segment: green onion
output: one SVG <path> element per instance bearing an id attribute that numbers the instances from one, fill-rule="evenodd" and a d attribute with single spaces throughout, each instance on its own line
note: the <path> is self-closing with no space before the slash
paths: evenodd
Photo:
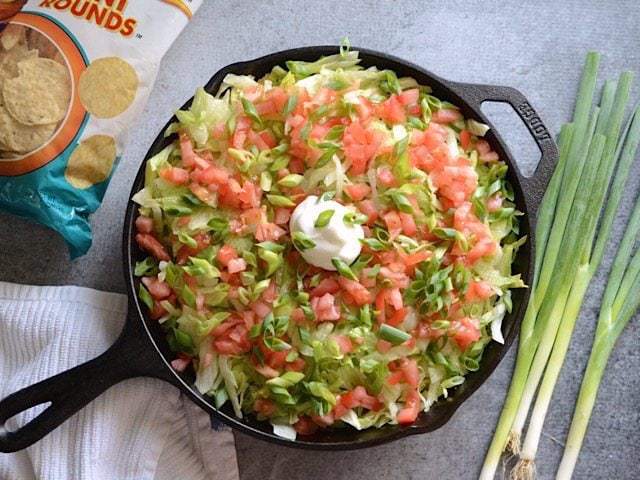
<path id="1" fill-rule="evenodd" d="M 543 262 L 553 266 L 560 248 L 561 238 L 566 225 L 575 190 L 570 191 L 568 183 L 573 179 L 579 180 L 579 167 L 585 163 L 581 161 L 580 151 L 585 142 L 585 137 L 589 128 L 589 114 L 594 94 L 599 57 L 598 53 L 590 53 L 587 57 L 577 99 L 570 143 L 560 151 L 561 155 L 550 186 L 547 190 L 540 208 L 540 221 L 536 228 L 536 237 L 542 239 L 540 243 L 544 245 L 544 251 L 537 251 L 536 270 L 529 303 L 521 327 L 519 345 L 512 381 L 491 443 L 480 474 L 480 480 L 490 480 L 494 478 L 503 449 L 509 444 L 519 445 L 519 439 L 511 431 L 525 386 L 529 369 L 540 337 L 534 334 L 536 319 L 550 279 L 542 281 L 540 276 Z M 423 99 L 423 108 L 429 103 Z M 557 204 L 562 210 L 555 211 Z"/>
<path id="2" fill-rule="evenodd" d="M 521 434 L 541 380 L 520 460 L 514 473 L 517 478 L 531 475 L 542 427 L 551 398 L 587 288 L 601 261 L 603 252 L 640 134 L 640 121 L 634 129 L 635 119 L 620 141 L 620 130 L 631 83 L 631 73 L 622 74 L 613 95 L 613 82 L 605 83 L 601 104 L 589 115 L 595 87 L 598 55 L 590 52 L 587 58 L 573 121 L 561 129 L 559 161 L 541 206 L 537 228 L 536 266 L 530 302 L 521 327 L 520 342 L 514 375 L 497 428 L 480 476 L 480 480 L 493 479 L 502 449 L 506 446 L 518 454 Z M 611 189 L 608 184 L 617 164 L 618 168 Z M 604 206 L 604 215 L 599 227 L 597 223 Z"/>
<path id="3" fill-rule="evenodd" d="M 343 217 L 343 221 L 346 225 L 351 226 L 358 224 L 360 225 L 366 223 L 368 220 L 368 216 L 357 212 L 346 212 Z"/>
<path id="4" fill-rule="evenodd" d="M 151 257 L 147 257 L 142 261 L 136 262 L 134 270 L 134 275 L 139 277 L 142 276 L 148 276 L 157 275 L 158 271 L 158 266 L 156 261 Z"/>
<path id="5" fill-rule="evenodd" d="M 262 120 L 259 115 L 253 103 L 242 96 L 241 100 L 243 108 L 245 113 L 250 119 L 259 124 L 262 124 Z"/>
<path id="6" fill-rule="evenodd" d="M 315 247 L 317 245 L 308 236 L 302 232 L 294 232 L 292 236 L 292 242 L 295 248 L 301 252 Z"/>
<path id="7" fill-rule="evenodd" d="M 380 251 L 385 249 L 386 245 L 378 239 L 376 238 L 363 238 L 365 239 L 360 239 L 360 243 L 361 243 L 366 246 L 370 249 L 374 251 Z"/>
<path id="8" fill-rule="evenodd" d="M 284 109 L 283 112 L 283 116 L 285 117 L 289 115 L 296 107 L 297 105 L 298 99 L 297 95 L 291 95 L 288 99 Z"/>
<path id="9" fill-rule="evenodd" d="M 154 304 L 154 300 L 153 299 L 148 291 L 142 283 L 140 283 L 139 290 L 139 297 L 147 307 L 150 311 L 152 309 Z"/>
<path id="10" fill-rule="evenodd" d="M 298 174 L 288 174 L 277 182 L 279 186 L 290 188 L 298 186 L 303 181 L 304 177 Z"/>
<path id="11" fill-rule="evenodd" d="M 197 244 L 196 240 L 187 234 L 183 232 L 179 232 L 178 235 L 178 240 L 185 245 L 192 248 L 196 248 Z"/>
<path id="12" fill-rule="evenodd" d="M 340 275 L 351 280 L 356 281 L 358 280 L 357 276 L 353 272 L 346 262 L 337 257 L 335 257 L 330 260 Z"/>
<path id="13" fill-rule="evenodd" d="M 267 194 L 266 196 L 269 203 L 276 207 L 295 207 L 295 203 L 289 198 L 284 196 L 271 194 Z"/>
<path id="14" fill-rule="evenodd" d="M 401 344 L 405 342 L 411 338 L 411 335 L 401 330 L 391 326 L 387 324 L 381 324 L 380 328 L 378 333 L 381 338 L 395 345 Z"/>
<path id="15" fill-rule="evenodd" d="M 314 224 L 315 228 L 322 228 L 327 226 L 335 212 L 336 211 L 332 209 L 328 209 L 321 212 L 318 216 Z"/>
<path id="16" fill-rule="evenodd" d="M 402 193 L 396 190 L 390 192 L 389 195 L 398 210 L 404 213 L 413 213 L 413 207 L 406 196 Z"/>

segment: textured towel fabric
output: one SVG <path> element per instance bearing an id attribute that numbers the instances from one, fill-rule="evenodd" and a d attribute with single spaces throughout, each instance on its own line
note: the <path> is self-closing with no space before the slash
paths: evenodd
<path id="1" fill-rule="evenodd" d="M 5 480 L 154 480 L 235 480 L 239 479 L 233 434 L 228 428 L 212 429 L 208 415 L 183 396 L 176 388 L 159 380 L 142 378 L 126 381 L 114 386 L 38 443 L 22 451 L 12 454 L 0 454 L 0 479 Z M 126 296 L 76 287 L 34 287 L 0 282 L 0 398 L 94 357 L 111 345 L 122 328 L 127 308 Z M 34 417 L 42 408 L 36 408 L 12 418 L 8 426 L 12 428 Z"/>

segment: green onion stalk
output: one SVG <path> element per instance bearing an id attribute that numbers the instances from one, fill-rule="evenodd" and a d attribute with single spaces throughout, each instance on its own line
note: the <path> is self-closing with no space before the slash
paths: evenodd
<path id="1" fill-rule="evenodd" d="M 613 99 L 611 82 L 606 82 L 600 107 L 595 109 L 589 127 L 595 129 L 583 140 L 588 151 L 586 165 L 579 178 L 580 188 L 573 200 L 565 234 L 557 250 L 567 253 L 556 264 L 550 282 L 560 285 L 557 295 L 547 295 L 536 328 L 540 328 L 542 333 L 512 429 L 512 437 L 519 437 L 524 426 L 532 401 L 548 360 L 561 320 L 567 314 L 575 320 L 587 288 L 601 261 L 603 251 L 609 236 L 613 220 L 635 151 L 629 143 L 621 155 L 620 129 L 633 75 L 627 72 L 622 75 Z M 607 193 L 608 182 L 620 158 L 622 158 L 612 188 L 612 193 L 606 206 L 603 220 L 596 240 L 597 221 L 600 216 Z M 567 302 L 578 308 L 574 315 L 566 311 Z M 572 278 L 574 283 L 565 281 Z"/>
<path id="2" fill-rule="evenodd" d="M 528 478 L 533 475 L 535 458 L 545 418 L 560 371 L 566 355 L 573 330 L 586 290 L 602 259 L 605 246 L 624 187 L 624 183 L 636 153 L 640 137 L 640 108 L 637 108 L 630 120 L 616 153 L 610 158 L 620 158 L 617 172 L 610 190 L 610 195 L 601 224 L 600 231 L 592 252 L 579 267 L 571 288 L 571 292 L 559 325 L 533 409 L 528 429 L 520 456 L 521 460 L 515 470 L 517 478 Z M 597 349 L 594 343 L 593 363 L 595 367 L 588 367 L 582 389 L 589 393 L 581 394 L 592 400 L 587 415 L 576 415 L 574 434 L 570 434 L 565 455 L 567 459 L 557 478 L 570 478 L 585 431 L 588 419 L 603 371 L 616 339 L 638 306 L 626 307 L 628 294 L 636 279 L 640 266 L 640 254 L 636 254 L 633 260 L 629 263 L 634 243 L 640 229 L 640 200 L 638 200 L 618 251 L 603 300 L 597 332 L 605 332 L 596 335 Z M 594 203 L 602 202 L 606 188 L 606 178 L 599 179 L 591 193 Z M 605 167 L 604 172 L 610 171 L 609 156 L 604 156 L 601 165 Z M 529 406 L 522 403 L 518 417 L 526 416 Z M 532 387 L 537 385 L 533 369 L 529 378 Z M 625 74 L 619 84 L 628 84 L 629 77 Z M 586 408 L 586 400 L 579 402 L 582 409 Z M 624 288 L 618 289 L 622 281 Z"/>
<path id="3" fill-rule="evenodd" d="M 544 303 L 552 270 L 555 263 L 565 229 L 569 232 L 572 227 L 567 225 L 571 205 L 576 192 L 587 152 L 585 148 L 585 138 L 592 135 L 596 127 L 597 114 L 590 117 L 590 108 L 593 101 L 599 58 L 599 54 L 591 51 L 587 56 L 572 122 L 562 127 L 559 139 L 560 151 L 559 160 L 540 207 L 536 229 L 536 260 L 533 284 L 529 303 L 521 326 L 518 351 L 512 381 L 490 446 L 480 476 L 480 480 L 489 480 L 494 478 L 503 451 L 508 444 L 515 450 L 520 443 L 519 438 L 513 437 L 511 430 L 526 383 L 528 374 L 543 331 L 538 325 L 538 317 L 541 309 L 552 303 L 548 300 Z M 551 288 L 549 297 L 559 294 Z"/>

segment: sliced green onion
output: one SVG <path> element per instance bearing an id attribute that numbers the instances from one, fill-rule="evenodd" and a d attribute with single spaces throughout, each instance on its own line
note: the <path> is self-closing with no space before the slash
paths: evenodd
<path id="1" fill-rule="evenodd" d="M 366 223 L 368 220 L 368 216 L 357 212 L 346 212 L 343 217 L 343 221 L 347 226 L 352 226 L 356 224 L 360 225 Z"/>
<path id="2" fill-rule="evenodd" d="M 351 269 L 348 264 L 339 258 L 335 257 L 330 260 L 340 275 L 351 280 L 357 281 L 358 279 Z"/>
<path id="3" fill-rule="evenodd" d="M 410 334 L 387 324 L 382 324 L 378 332 L 380 338 L 389 342 L 395 345 L 401 344 L 405 342 L 411 338 Z"/>
<path id="4" fill-rule="evenodd" d="M 303 181 L 304 177 L 298 174 L 288 174 L 277 182 L 279 186 L 290 188 L 298 186 Z"/>
<path id="5" fill-rule="evenodd" d="M 269 203 L 276 207 L 295 207 L 296 204 L 290 199 L 284 196 L 271 194 L 267 194 L 266 196 Z"/>
<path id="6" fill-rule="evenodd" d="M 242 96 L 241 100 L 243 108 L 245 113 L 250 119 L 259 124 L 262 124 L 262 120 L 255 107 L 253 103 L 247 99 Z"/>
<path id="7" fill-rule="evenodd" d="M 292 236 L 292 242 L 295 248 L 302 252 L 309 249 L 314 248 L 316 245 L 310 237 L 302 232 L 294 232 Z"/>
<path id="8" fill-rule="evenodd" d="M 134 270 L 134 275 L 139 277 L 142 276 L 146 276 L 157 275 L 158 271 L 158 266 L 156 261 L 151 257 L 147 257 L 142 261 L 136 262 Z"/>
<path id="9" fill-rule="evenodd" d="M 314 226 L 317 228 L 322 228 L 327 226 L 335 212 L 336 211 L 332 209 L 328 209 L 321 212 L 316 219 Z"/>
<path id="10" fill-rule="evenodd" d="M 147 307 L 150 311 L 153 307 L 154 303 L 154 301 L 149 292 L 142 283 L 140 283 L 139 290 L 139 297 Z"/>
<path id="11" fill-rule="evenodd" d="M 289 115 L 296 107 L 297 105 L 298 99 L 297 95 L 291 95 L 288 99 L 284 109 L 283 112 L 283 116 L 285 117 Z"/>

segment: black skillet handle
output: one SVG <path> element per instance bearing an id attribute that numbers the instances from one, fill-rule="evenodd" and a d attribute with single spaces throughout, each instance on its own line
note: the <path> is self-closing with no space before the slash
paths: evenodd
<path id="1" fill-rule="evenodd" d="M 525 191 L 525 198 L 530 213 L 534 219 L 554 170 L 558 157 L 558 150 L 553 138 L 537 113 L 523 94 L 515 88 L 504 86 L 456 83 L 452 86 L 460 96 L 479 110 L 482 103 L 486 101 L 508 103 L 525 124 L 541 152 L 541 159 L 533 175 L 529 178 L 522 175 L 515 164 L 516 171 Z"/>
<path id="2" fill-rule="evenodd" d="M 129 319 L 116 342 L 104 353 L 92 360 L 14 393 L 0 401 L 0 452 L 8 453 L 24 449 L 41 439 L 105 391 L 110 387 L 128 378 L 147 376 L 170 380 L 168 370 L 150 343 L 138 319 Z M 42 413 L 15 431 L 9 431 L 6 427 L 7 420 L 18 414 L 36 406 L 52 402 Z"/>

